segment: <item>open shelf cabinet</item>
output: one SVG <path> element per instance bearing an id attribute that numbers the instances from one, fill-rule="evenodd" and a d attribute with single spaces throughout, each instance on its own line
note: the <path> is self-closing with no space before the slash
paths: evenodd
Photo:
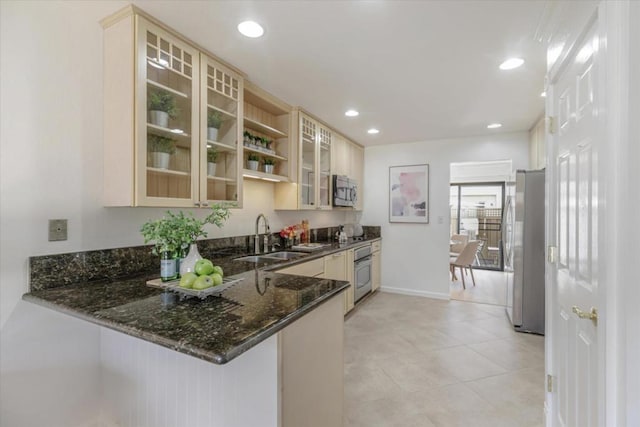
<path id="1" fill-rule="evenodd" d="M 291 173 L 290 149 L 291 106 L 285 103 L 246 80 L 244 86 L 243 121 L 243 146 L 244 176 L 250 178 L 256 178 L 281 182 L 289 182 Z M 258 160 L 258 170 L 250 169 L 249 158 Z M 273 162 L 273 171 L 268 173 L 264 162 Z"/>

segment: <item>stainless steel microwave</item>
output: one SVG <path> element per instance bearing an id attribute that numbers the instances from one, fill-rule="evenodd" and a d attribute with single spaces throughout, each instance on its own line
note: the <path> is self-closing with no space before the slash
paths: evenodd
<path id="1" fill-rule="evenodd" d="M 333 175 L 333 206 L 342 207 L 355 207 L 357 200 L 357 182 L 355 180 L 343 175 Z"/>

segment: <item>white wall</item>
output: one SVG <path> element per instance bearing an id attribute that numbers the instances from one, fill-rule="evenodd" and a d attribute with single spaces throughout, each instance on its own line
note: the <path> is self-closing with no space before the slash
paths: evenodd
<path id="1" fill-rule="evenodd" d="M 160 217 L 166 209 L 154 208 L 102 208 L 102 112 L 103 100 L 102 77 L 102 29 L 98 21 L 129 3 L 125 1 L 0 1 L 0 85 L 1 101 L 0 144 L 0 370 L 0 425 L 27 427 L 45 425 L 37 415 L 24 406 L 14 407 L 15 402 L 30 402 L 30 408 L 47 403 L 51 411 L 46 426 L 67 426 L 86 425 L 85 411 L 78 411 L 72 402 L 78 402 L 90 412 L 98 400 L 99 378 L 91 368 L 99 365 L 99 331 L 94 327 L 69 326 L 75 321 L 19 300 L 28 290 L 28 256 L 143 244 L 138 228 L 148 219 Z M 308 217 L 312 227 L 335 225 L 345 221 L 344 212 L 274 212 L 273 207 L 273 184 L 245 180 L 245 209 L 233 211 L 232 217 L 223 229 L 210 228 L 210 238 L 253 233 L 256 215 L 262 212 L 269 218 L 273 231 Z M 66 242 L 47 242 L 47 219 L 68 218 L 69 238 Z M 78 375 L 69 375 L 69 359 L 80 370 Z"/>
<path id="2" fill-rule="evenodd" d="M 449 272 L 448 268 L 449 228 L 450 219 L 449 204 L 450 163 L 479 161 L 512 160 L 513 169 L 526 169 L 528 165 L 528 132 L 442 140 L 435 140 L 402 144 L 367 147 L 365 151 L 365 178 L 363 223 L 382 225 L 382 288 L 389 291 L 440 298 L 449 298 Z M 388 223 L 388 175 L 390 166 L 412 165 L 429 163 L 429 208 L 430 224 Z"/>

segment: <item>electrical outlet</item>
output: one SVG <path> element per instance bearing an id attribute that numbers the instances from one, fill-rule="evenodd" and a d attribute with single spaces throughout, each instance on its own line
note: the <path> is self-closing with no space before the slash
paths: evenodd
<path id="1" fill-rule="evenodd" d="M 49 226 L 48 241 L 63 241 L 67 240 L 67 219 L 49 219 Z"/>

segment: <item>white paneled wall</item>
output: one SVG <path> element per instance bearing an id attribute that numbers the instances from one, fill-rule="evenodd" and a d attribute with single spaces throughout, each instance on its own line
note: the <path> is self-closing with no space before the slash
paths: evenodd
<path id="1" fill-rule="evenodd" d="M 134 427 L 278 427 L 278 375 L 277 336 L 273 336 L 225 365 L 217 365 L 108 329 L 101 329 L 102 358 L 103 418 L 108 426 Z"/>

